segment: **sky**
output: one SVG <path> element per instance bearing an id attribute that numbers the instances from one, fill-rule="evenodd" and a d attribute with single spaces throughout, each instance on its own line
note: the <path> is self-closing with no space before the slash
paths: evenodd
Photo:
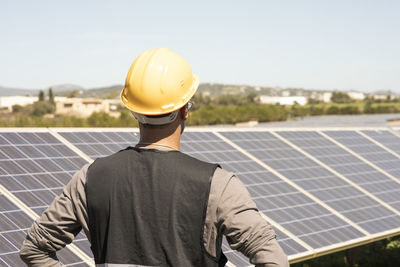
<path id="1" fill-rule="evenodd" d="M 24 1 L 0 0 L 0 86 L 23 88 L 44 88 L 59 84 L 76 84 L 86 88 L 101 87 L 123 83 L 131 63 L 143 50 L 160 47 L 167 47 L 184 57 L 202 82 L 331 90 L 357 90 L 365 92 L 380 90 L 390 90 L 400 93 L 400 1 L 375 0 L 324 0 L 204 1 L 98 1 Z"/>

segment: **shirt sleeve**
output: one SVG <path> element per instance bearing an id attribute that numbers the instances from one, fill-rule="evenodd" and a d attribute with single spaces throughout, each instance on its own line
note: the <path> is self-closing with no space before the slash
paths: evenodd
<path id="1" fill-rule="evenodd" d="M 276 266 L 289 267 L 287 257 L 279 245 L 276 239 L 276 235 L 274 231 L 260 214 L 255 204 L 247 190 L 238 177 L 225 171 L 224 175 L 222 169 L 217 170 L 220 176 L 226 176 L 224 179 L 219 179 L 212 183 L 210 191 L 212 191 L 212 203 L 217 207 L 210 210 L 215 210 L 214 222 L 219 235 L 225 235 L 232 249 L 238 250 L 249 258 L 250 262 L 259 267 L 278 267 Z"/>
<path id="2" fill-rule="evenodd" d="M 29 230 L 26 238 L 24 241 L 20 251 L 20 258 L 29 266 L 61 266 L 56 256 L 56 252 L 72 242 L 74 238 L 83 228 L 87 236 L 89 237 L 88 233 L 86 203 L 86 197 L 84 188 L 86 181 L 86 173 L 89 163 L 73 176 L 71 180 L 64 188 L 62 193 L 54 199 L 50 205 L 33 224 Z"/>

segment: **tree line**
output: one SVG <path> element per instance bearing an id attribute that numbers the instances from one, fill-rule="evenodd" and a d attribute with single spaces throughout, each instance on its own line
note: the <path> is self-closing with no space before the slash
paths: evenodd
<path id="1" fill-rule="evenodd" d="M 297 104 L 289 106 L 259 103 L 257 94 L 253 93 L 237 95 L 222 95 L 212 98 L 199 93 L 192 97 L 193 107 L 189 115 L 188 125 L 205 125 L 232 124 L 254 120 L 261 122 L 283 121 L 300 117 L 322 115 L 330 115 L 398 113 L 400 112 L 400 104 L 398 99 L 386 99 L 386 101 L 370 99 L 363 101 L 356 102 L 349 98 L 347 94 L 337 92 L 332 95 L 332 103 L 326 104 L 313 101 L 306 105 L 302 106 Z M 50 87 L 46 96 L 42 90 L 39 94 L 38 101 L 33 104 L 24 107 L 17 105 L 13 106 L 13 112 L 10 114 L 3 114 L 0 119 L 0 127 L 137 127 L 137 123 L 132 117 L 129 111 L 123 108 L 120 109 L 120 116 L 116 118 L 103 112 L 97 113 L 93 113 L 89 118 L 82 118 L 71 116 L 54 114 L 55 109 L 54 95 Z"/>

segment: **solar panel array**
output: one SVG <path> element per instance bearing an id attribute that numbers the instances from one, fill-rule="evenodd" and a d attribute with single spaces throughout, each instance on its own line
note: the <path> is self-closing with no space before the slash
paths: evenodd
<path id="1" fill-rule="evenodd" d="M 263 216 L 276 232 L 278 241 L 292 262 L 389 236 L 400 234 L 400 138 L 397 133 L 387 129 L 291 130 L 232 130 L 228 129 L 188 129 L 182 136 L 181 147 L 182 151 L 202 160 L 219 163 L 224 168 L 237 174 L 248 190 Z M 138 130 L 107 129 L 83 130 L 50 129 L 46 130 L 28 130 L 0 131 L 0 245 L 0 265 L 15 266 L 21 264 L 17 253 L 28 228 L 32 223 L 32 214 L 39 215 L 61 191 L 72 175 L 87 162 L 88 158 L 94 159 L 112 154 L 130 145 L 135 145 L 138 140 Z M 89 244 L 81 232 L 71 248 L 64 249 L 58 254 L 63 263 L 71 266 L 88 265 L 87 257 L 92 257 Z M 223 248 L 231 264 L 238 266 L 248 266 L 249 262 L 244 256 L 231 250 L 225 241 Z M 15 199 L 20 200 L 22 204 L 16 203 Z"/>

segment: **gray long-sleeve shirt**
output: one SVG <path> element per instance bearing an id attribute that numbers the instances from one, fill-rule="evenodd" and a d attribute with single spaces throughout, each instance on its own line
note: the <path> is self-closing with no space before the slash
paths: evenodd
<path id="1" fill-rule="evenodd" d="M 217 236 L 222 234 L 226 236 L 231 248 L 239 251 L 249 258 L 251 263 L 261 267 L 289 266 L 286 256 L 277 242 L 275 233 L 259 213 L 246 188 L 235 175 L 217 167 L 212 180 L 206 214 L 203 239 L 204 246 L 209 253 L 216 256 Z M 85 193 L 86 175 L 89 163 L 73 176 L 71 180 L 65 187 L 62 194 L 55 199 L 44 213 L 33 224 L 29 230 L 20 252 L 21 259 L 29 266 L 61 266 L 54 253 L 73 241 L 75 236 L 82 228 L 89 239 L 88 216 L 86 206 L 86 197 Z"/>

